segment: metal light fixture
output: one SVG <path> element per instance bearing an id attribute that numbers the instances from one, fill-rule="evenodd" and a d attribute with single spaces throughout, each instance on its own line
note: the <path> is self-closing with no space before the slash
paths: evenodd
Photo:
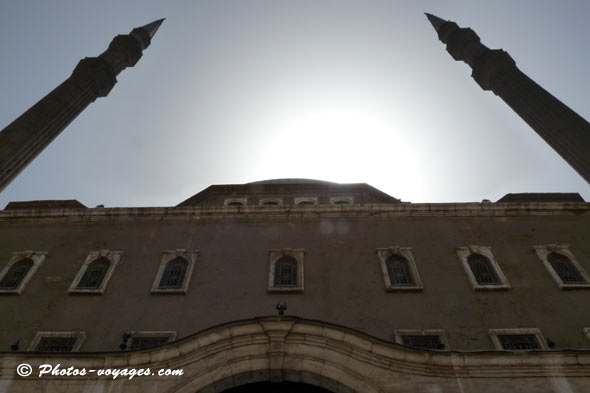
<path id="1" fill-rule="evenodd" d="M 287 308 L 287 303 L 285 302 L 281 302 L 276 305 L 276 309 L 278 310 L 278 315 L 280 316 L 284 315 L 284 313 Z"/>
<path id="2" fill-rule="evenodd" d="M 127 343 L 129 339 L 130 339 L 132 335 L 131 332 L 126 331 L 126 332 L 123 333 L 122 338 L 122 342 L 119 347 L 123 352 L 127 347 Z"/>

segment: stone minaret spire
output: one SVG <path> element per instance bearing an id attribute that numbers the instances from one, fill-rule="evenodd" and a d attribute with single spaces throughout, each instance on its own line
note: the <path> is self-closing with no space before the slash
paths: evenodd
<path id="1" fill-rule="evenodd" d="M 491 50 L 482 44 L 477 34 L 469 28 L 460 28 L 456 23 L 444 20 L 430 14 L 426 14 L 438 34 L 439 39 L 447 45 L 447 50 L 455 60 L 465 61 L 472 69 L 472 76 L 482 89 L 490 90 L 504 101 L 582 176 L 590 184 L 590 124 L 576 113 L 520 71 L 508 53 L 502 50 Z"/>
<path id="2" fill-rule="evenodd" d="M 152 38 L 164 19 L 160 19 L 144 26 L 133 29 L 129 35 L 119 35 L 114 38 L 106 51 L 97 57 L 86 58 L 80 61 L 69 78 L 0 132 L 0 192 L 47 146 L 96 98 L 106 96 L 116 83 L 116 76 L 125 68 L 134 66 L 142 55 L 142 51 L 149 46 Z"/>

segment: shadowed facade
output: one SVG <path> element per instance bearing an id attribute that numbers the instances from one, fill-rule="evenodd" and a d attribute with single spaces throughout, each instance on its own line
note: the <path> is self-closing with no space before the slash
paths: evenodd
<path id="1" fill-rule="evenodd" d="M 577 193 L 509 194 L 494 203 L 406 203 L 366 184 L 342 184 L 306 179 L 276 179 L 243 184 L 213 185 L 173 207 L 133 208 L 87 208 L 76 200 L 12 202 L 0 213 L 0 308 L 4 314 L 0 334 L 0 391 L 190 393 L 286 392 L 381 393 L 427 392 L 438 393 L 491 393 L 516 390 L 528 393 L 580 393 L 590 390 L 590 309 L 587 304 L 590 287 L 590 206 Z M 162 20 L 117 37 L 101 57 L 83 60 L 70 78 L 2 132 L 0 138 L 10 138 L 5 154 L 22 154 L 22 162 L 2 161 L 4 186 L 89 103 L 109 92 L 119 71 L 136 63 Z M 428 15 L 451 53 L 473 65 L 475 78 L 485 88 L 496 89 L 516 106 L 521 88 L 511 96 L 504 77 L 528 83 L 505 54 L 486 49 L 472 31 Z M 43 363 L 88 370 L 104 369 L 170 371 L 181 373 L 135 377 L 37 375 Z M 23 362 L 35 370 L 30 377 L 18 374 Z"/>

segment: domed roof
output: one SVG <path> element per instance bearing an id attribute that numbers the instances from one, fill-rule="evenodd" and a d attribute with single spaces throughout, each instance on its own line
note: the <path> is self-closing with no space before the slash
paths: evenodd
<path id="1" fill-rule="evenodd" d="M 241 205 L 260 206 L 260 200 L 265 198 L 280 199 L 283 205 L 294 205 L 295 197 L 308 197 L 313 196 L 316 200 L 316 204 L 327 205 L 332 203 L 330 198 L 345 197 L 353 199 L 355 204 L 399 203 L 400 201 L 364 183 L 339 183 L 313 179 L 297 178 L 282 178 L 258 181 L 242 184 L 233 184 L 213 185 L 182 202 L 177 206 L 200 206 L 204 207 L 225 206 L 230 199 L 239 199 Z"/>
<path id="2" fill-rule="evenodd" d="M 312 179 L 298 178 L 281 178 L 279 179 L 274 179 L 252 182 L 245 184 L 327 184 L 325 185 L 332 184 L 337 184 L 333 182 Z"/>

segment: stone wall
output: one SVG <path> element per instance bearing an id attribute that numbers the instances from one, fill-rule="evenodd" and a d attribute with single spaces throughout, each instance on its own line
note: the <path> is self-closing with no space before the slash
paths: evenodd
<path id="1" fill-rule="evenodd" d="M 124 331 L 176 331 L 178 339 L 219 324 L 276 313 L 275 305 L 282 300 L 289 304 L 286 314 L 322 320 L 346 326 L 391 342 L 394 329 L 445 329 L 452 350 L 494 350 L 488 329 L 537 328 L 559 348 L 590 348 L 582 329 L 590 326 L 590 310 L 587 306 L 588 289 L 560 290 L 533 250 L 534 245 L 566 243 L 583 267 L 590 272 L 590 203 L 474 204 L 399 204 L 356 206 L 292 206 L 189 208 L 92 209 L 25 210 L 0 212 L 0 268 L 19 250 L 48 251 L 45 260 L 20 296 L 0 295 L 0 306 L 4 315 L 0 338 L 0 348 L 7 350 L 18 339 L 22 350 L 27 349 L 37 331 L 81 331 L 87 334 L 80 351 L 117 351 Z M 472 245 L 490 246 L 511 287 L 504 291 L 473 291 L 457 255 L 457 247 Z M 386 292 L 376 248 L 395 246 L 411 247 L 424 288 L 417 292 Z M 269 250 L 283 248 L 304 249 L 305 286 L 302 294 L 267 293 Z M 199 250 L 187 294 L 151 294 L 151 288 L 164 251 L 173 249 Z M 68 294 L 68 289 L 91 250 L 123 251 L 122 256 L 103 295 Z"/>

